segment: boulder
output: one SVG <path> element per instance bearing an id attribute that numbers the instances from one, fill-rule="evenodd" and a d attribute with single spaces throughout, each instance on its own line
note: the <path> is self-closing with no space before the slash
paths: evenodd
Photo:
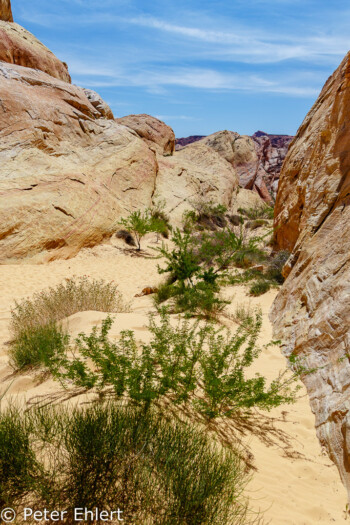
<path id="1" fill-rule="evenodd" d="M 119 229 L 118 220 L 132 210 L 150 206 L 158 168 L 155 154 L 134 132 L 110 119 L 111 113 L 107 105 L 94 104 L 96 96 L 87 96 L 84 90 L 40 71 L 12 64 L 0 63 L 0 262 L 28 257 L 39 260 L 73 256 L 82 247 L 97 244 Z"/>
<path id="2" fill-rule="evenodd" d="M 131 115 L 116 119 L 117 122 L 135 131 L 139 137 L 140 137 L 151 147 L 155 148 L 157 152 L 165 156 L 172 155 L 175 149 L 175 136 L 173 130 L 163 122 L 156 118 L 145 114 L 138 115 Z"/>
<path id="3" fill-rule="evenodd" d="M 277 198 L 275 214 L 275 241 L 278 248 L 292 251 L 284 270 L 286 280 L 275 301 L 271 314 L 275 329 L 275 337 L 283 340 L 285 354 L 297 356 L 305 367 L 314 371 L 303 376 L 315 417 L 317 433 L 322 444 L 338 467 L 342 479 L 350 494 L 350 276 L 350 55 L 348 54 L 333 75 L 329 78 L 316 102 L 306 117 L 290 147 L 283 166 Z"/>
<path id="4" fill-rule="evenodd" d="M 33 35 L 21 26 L 15 23 L 9 23 L 2 20 L 0 22 L 0 60 L 7 63 L 20 65 L 26 67 L 40 70 L 56 78 L 68 82 L 72 82 L 69 74 L 67 65 L 61 61 Z"/>
<path id="5" fill-rule="evenodd" d="M 229 164 L 215 151 L 201 142 L 197 142 L 178 151 L 171 157 L 158 157 L 159 169 L 156 184 L 155 197 L 166 202 L 166 211 L 175 225 L 180 225 L 184 211 L 192 209 L 192 204 L 202 200 L 211 201 L 218 204 L 223 204 L 230 210 L 235 202 L 238 186 L 238 177 L 233 167 Z"/>

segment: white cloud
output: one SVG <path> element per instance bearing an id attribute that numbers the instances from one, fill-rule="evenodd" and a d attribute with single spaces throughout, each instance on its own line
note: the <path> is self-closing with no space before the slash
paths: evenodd
<path id="1" fill-rule="evenodd" d="M 129 24 L 153 29 L 177 35 L 193 41 L 199 41 L 214 46 L 210 49 L 204 48 L 208 56 L 214 56 L 251 63 L 274 63 L 290 59 L 299 59 L 307 61 L 333 56 L 342 56 L 350 47 L 350 38 L 347 34 L 334 36 L 312 35 L 312 29 L 308 34 L 312 36 L 299 37 L 294 34 L 278 34 L 278 32 L 267 32 L 240 26 L 231 31 L 226 31 L 207 29 L 200 27 L 187 26 L 170 23 L 161 19 L 147 16 L 120 19 Z"/>
<path id="2" fill-rule="evenodd" d="M 115 71 L 114 75 L 109 74 L 107 78 L 95 78 L 95 75 L 89 75 L 90 69 L 88 65 L 85 69 L 87 75 L 82 76 L 78 75 L 74 76 L 74 82 L 97 88 L 107 88 L 127 86 L 144 88 L 153 93 L 165 93 L 164 89 L 175 86 L 194 89 L 216 91 L 235 91 L 257 93 L 276 93 L 297 96 L 315 97 L 320 91 L 316 88 L 299 86 L 300 78 L 298 84 L 293 83 L 290 78 L 285 77 L 283 82 L 255 75 L 226 73 L 206 68 L 188 68 L 184 67 L 141 69 L 126 68 Z M 105 70 L 101 66 L 101 71 Z"/>

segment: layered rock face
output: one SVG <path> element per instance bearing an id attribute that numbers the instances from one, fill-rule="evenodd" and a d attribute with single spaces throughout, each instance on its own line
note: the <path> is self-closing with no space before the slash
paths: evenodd
<path id="1" fill-rule="evenodd" d="M 217 151 L 228 163 L 232 165 L 238 174 L 239 178 L 239 183 L 242 188 L 253 190 L 257 192 L 261 198 L 268 202 L 272 200 L 267 187 L 263 176 L 264 172 L 261 168 L 253 139 L 250 137 L 226 130 L 215 133 L 201 140 L 205 144 Z"/>
<path id="2" fill-rule="evenodd" d="M 276 198 L 278 187 L 280 174 L 283 162 L 285 158 L 290 144 L 293 139 L 293 136 L 283 135 L 270 135 L 258 130 L 252 137 L 254 141 L 258 159 L 259 167 L 263 179 L 270 193 Z"/>
<path id="3" fill-rule="evenodd" d="M 150 147 L 155 147 L 158 153 L 165 155 L 173 155 L 175 148 L 175 136 L 173 130 L 163 122 L 156 118 L 145 114 L 138 115 L 131 115 L 116 119 L 117 122 L 135 131 L 139 137 L 145 140 Z"/>
<path id="4" fill-rule="evenodd" d="M 158 167 L 155 155 L 139 137 L 114 121 L 112 112 L 96 100 L 97 95 L 88 92 L 89 99 L 84 90 L 36 70 L 0 62 L 0 261 L 38 255 L 50 258 L 73 256 L 81 247 L 98 243 L 118 229 L 117 220 L 132 209 L 150 205 Z"/>
<path id="5" fill-rule="evenodd" d="M 0 20 L 8 22 L 13 22 L 13 19 L 11 5 L 11 1 L 9 0 L 0 0 Z"/>
<path id="6" fill-rule="evenodd" d="M 316 418 L 316 425 L 318 437 L 338 467 L 343 481 L 350 493 L 350 254 L 350 54 L 348 54 L 334 74 L 327 81 L 318 99 L 304 121 L 291 145 L 283 166 L 277 198 L 275 219 L 276 233 L 276 242 L 279 248 L 291 250 L 292 254 L 285 269 L 286 281 L 275 302 L 271 315 L 275 328 L 275 336 L 283 340 L 286 355 L 294 354 L 305 360 L 305 366 L 316 371 L 304 376 L 303 380 L 308 390 L 311 406 Z"/>
<path id="7" fill-rule="evenodd" d="M 197 141 L 202 141 L 216 151 L 222 156 L 232 165 L 239 175 L 239 183 L 242 188 L 253 190 L 257 192 L 266 202 L 271 203 L 272 197 L 276 197 L 280 172 L 285 157 L 290 143 L 294 137 L 283 135 L 269 135 L 260 131 L 257 132 L 251 137 L 234 132 L 225 130 L 206 137 L 198 136 L 193 136 L 176 140 L 176 149 L 179 150 Z"/>

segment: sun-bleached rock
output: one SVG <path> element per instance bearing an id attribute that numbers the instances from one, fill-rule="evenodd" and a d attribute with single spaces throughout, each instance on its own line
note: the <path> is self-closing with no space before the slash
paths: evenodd
<path id="1" fill-rule="evenodd" d="M 11 1 L 9 0 L 0 0 L 0 20 L 7 22 L 13 22 L 13 19 L 11 5 Z"/>
<path id="2" fill-rule="evenodd" d="M 7 63 L 21 65 L 21 66 L 40 70 L 56 78 L 70 83 L 71 81 L 67 65 L 59 60 L 56 56 L 33 35 L 28 31 L 16 23 L 9 23 L 0 20 L 0 60 Z"/>
<path id="3" fill-rule="evenodd" d="M 156 118 L 146 114 L 141 114 L 139 115 L 130 115 L 116 119 L 117 122 L 130 128 L 136 132 L 138 136 L 145 140 L 150 147 L 156 148 L 157 152 L 165 156 L 172 155 L 175 149 L 175 136 L 173 130 L 163 122 Z"/>
<path id="4" fill-rule="evenodd" d="M 277 198 L 275 221 L 276 230 L 275 240 L 278 247 L 292 252 L 284 271 L 287 278 L 275 302 L 271 315 L 275 328 L 275 336 L 283 340 L 286 355 L 293 354 L 304 360 L 305 367 L 316 371 L 303 376 L 315 417 L 318 437 L 338 467 L 342 479 L 350 496 L 350 255 L 350 55 L 348 54 L 333 75 L 329 78 L 316 102 L 306 117 L 291 145 L 283 166 Z"/>
<path id="5" fill-rule="evenodd" d="M 174 224 L 179 225 L 184 211 L 192 209 L 192 204 L 204 199 L 209 202 L 224 204 L 230 210 L 235 201 L 238 188 L 238 177 L 233 167 L 229 164 L 215 151 L 201 142 L 197 142 L 177 152 L 171 157 L 158 157 L 159 169 L 156 185 L 155 198 L 166 201 L 166 211 Z"/>
<path id="6" fill-rule="evenodd" d="M 117 230 L 119 218 L 132 210 L 149 206 L 154 190 L 158 166 L 155 153 L 134 133 L 110 119 L 108 110 L 99 108 L 83 89 L 50 76 L 44 72 L 12 64 L 0 63 L 0 261 L 30 257 L 51 259 L 72 256 L 82 247 L 97 244 Z"/>

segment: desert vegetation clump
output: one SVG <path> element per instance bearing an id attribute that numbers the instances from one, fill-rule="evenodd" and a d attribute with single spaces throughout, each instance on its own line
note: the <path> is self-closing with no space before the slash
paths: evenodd
<path id="1" fill-rule="evenodd" d="M 237 266 L 247 264 L 248 258 L 250 265 L 252 260 L 260 260 L 264 254 L 259 246 L 263 238 L 256 236 L 246 237 L 241 227 L 238 232 L 226 228 L 215 231 L 205 231 L 195 234 L 186 231 L 182 232 L 178 229 L 174 230 L 172 238 L 173 245 L 172 249 L 165 245 L 157 249 L 165 262 L 165 267 L 158 267 L 159 274 L 167 274 L 167 281 L 158 287 L 158 293 L 155 300 L 158 305 L 162 302 L 172 298 L 173 310 L 177 312 L 186 312 L 208 318 L 216 318 L 223 310 L 227 303 L 220 295 L 220 282 L 231 264 L 235 264 Z"/>
<path id="2" fill-rule="evenodd" d="M 132 237 L 136 240 L 137 251 L 141 251 L 141 239 L 147 234 L 153 232 L 168 238 L 169 228 L 169 224 L 166 215 L 159 206 L 156 206 L 152 209 L 147 209 L 143 211 L 139 210 L 132 212 L 125 218 L 121 218 L 119 222 L 124 228 L 128 232 L 134 236 Z"/>
<path id="3" fill-rule="evenodd" d="M 259 206 L 257 206 L 249 208 L 239 208 L 238 211 L 245 217 L 251 220 L 268 219 L 272 220 L 274 217 L 274 207 L 269 205 L 265 203 Z"/>
<path id="4" fill-rule="evenodd" d="M 199 525 L 212 524 L 222 525 L 247 523 L 247 505 L 241 495 L 246 479 L 243 464 L 235 450 L 219 449 L 205 433 L 192 425 L 162 417 L 155 411 L 144 412 L 136 407 L 118 407 L 114 404 L 96 404 L 88 408 L 61 408 L 53 407 L 28 411 L 11 408 L 0 413 L 0 504 L 16 508 L 19 517 L 23 507 L 50 508 L 65 512 L 65 523 L 74 523 L 74 508 L 115 510 L 120 507 L 120 517 L 126 522 L 134 523 Z M 34 517 L 27 519 L 26 523 L 34 523 Z"/>
<path id="5" fill-rule="evenodd" d="M 33 367 L 42 365 L 46 368 L 50 368 L 54 360 L 60 355 L 64 355 L 67 349 L 69 341 L 69 336 L 60 325 L 50 321 L 48 324 L 35 326 L 21 332 L 11 344 L 9 352 L 11 366 L 16 370 L 20 370 L 27 367 Z"/>
<path id="6" fill-rule="evenodd" d="M 183 217 L 183 223 L 184 231 L 190 231 L 197 230 L 201 231 L 206 230 L 214 230 L 225 227 L 227 224 L 227 220 L 226 216 L 227 208 L 223 204 L 213 202 L 212 200 L 208 200 L 203 197 L 191 202 L 192 209 L 184 212 Z"/>
<path id="7" fill-rule="evenodd" d="M 77 312 L 93 310 L 107 312 L 120 312 L 128 310 L 128 306 L 124 301 L 121 293 L 119 292 L 116 284 L 112 282 L 107 282 L 102 279 L 91 279 L 86 276 L 75 278 L 76 277 L 66 279 L 56 287 L 52 287 L 39 293 L 34 294 L 33 299 L 26 299 L 20 302 L 16 302 L 11 314 L 11 319 L 10 328 L 14 339 L 31 329 L 51 323 L 59 321 Z"/>
<path id="8" fill-rule="evenodd" d="M 61 381 L 70 383 L 88 390 L 94 389 L 101 393 L 111 386 L 114 399 L 139 405 L 146 411 L 165 396 L 175 405 L 187 404 L 209 419 L 231 415 L 238 410 L 248 410 L 255 407 L 268 410 L 283 403 L 293 403 L 295 393 L 291 385 L 293 378 L 286 379 L 282 374 L 268 386 L 264 377 L 259 374 L 252 378 L 246 377 L 246 371 L 261 352 L 257 344 L 257 340 L 261 327 L 261 313 L 257 312 L 243 321 L 234 334 L 215 327 L 212 323 L 200 324 L 199 320 L 194 322 L 189 319 L 178 320 L 176 327 L 172 325 L 169 313 L 163 308 L 160 312 L 160 320 L 158 325 L 154 317 L 150 316 L 149 330 L 151 334 L 151 343 L 138 344 L 132 331 L 123 331 L 119 341 L 114 343 L 107 338 L 112 322 L 111 318 L 107 318 L 102 324 L 100 331 L 95 327 L 90 335 L 80 334 L 75 343 L 74 358 L 63 357 L 54 361 L 51 368 L 53 375 Z"/>
<path id="9" fill-rule="evenodd" d="M 25 367 L 42 365 L 46 367 L 59 355 L 65 352 L 69 339 L 60 323 L 61 320 L 77 312 L 92 310 L 107 312 L 123 312 L 128 311 L 129 306 L 124 300 L 115 283 L 84 277 L 67 279 L 57 286 L 41 292 L 34 295 L 32 299 L 27 299 L 16 303 L 12 311 L 10 327 L 12 338 L 10 345 L 10 358 L 12 366 L 17 369 L 21 369 Z"/>

